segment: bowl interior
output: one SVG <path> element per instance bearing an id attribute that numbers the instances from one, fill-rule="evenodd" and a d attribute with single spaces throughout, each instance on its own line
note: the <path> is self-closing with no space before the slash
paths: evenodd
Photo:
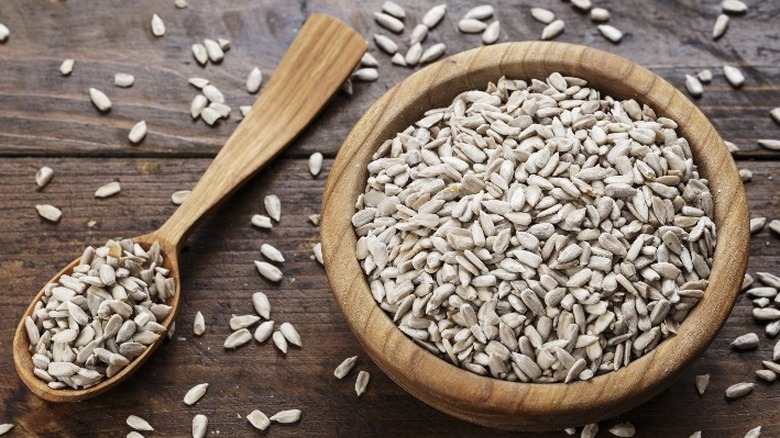
<path id="1" fill-rule="evenodd" d="M 531 42 L 504 44 L 476 49 L 447 58 L 421 70 L 400 83 L 373 105 L 354 128 L 344 143 L 330 172 L 322 204 L 322 247 L 329 282 L 348 323 L 371 358 L 398 384 L 421 400 L 443 411 L 469 421 L 493 427 L 523 430 L 548 430 L 583 424 L 617 415 L 649 399 L 667 387 L 680 372 L 705 350 L 727 318 L 735 301 L 746 266 L 749 233 L 746 197 L 733 160 L 713 126 L 693 104 L 671 85 L 646 69 L 623 58 L 593 48 L 561 43 Z M 683 322 L 677 335 L 666 339 L 654 350 L 620 370 L 596 376 L 590 381 L 565 384 L 533 384 L 509 382 L 477 375 L 450 364 L 419 347 L 402 333 L 374 301 L 363 273 L 355 257 L 356 237 L 351 224 L 355 201 L 364 188 L 367 175 L 366 165 L 379 145 L 422 117 L 426 110 L 449 105 L 456 95 L 467 90 L 482 89 L 502 76 L 519 79 L 544 78 L 554 71 L 588 80 L 590 86 L 620 100 L 632 98 L 653 108 L 659 116 L 669 117 L 679 124 L 678 133 L 688 139 L 701 175 L 709 180 L 715 203 L 717 241 L 710 280 L 705 296 Z"/>

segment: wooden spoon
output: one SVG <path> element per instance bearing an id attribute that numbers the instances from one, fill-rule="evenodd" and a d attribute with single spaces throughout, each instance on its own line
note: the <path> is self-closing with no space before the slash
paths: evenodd
<path id="1" fill-rule="evenodd" d="M 175 280 L 175 293 L 167 302 L 173 309 L 162 323 L 168 329 L 172 323 L 180 300 L 180 272 L 177 260 L 177 255 L 187 236 L 204 215 L 213 209 L 267 163 L 301 133 L 345 81 L 367 48 L 362 36 L 346 25 L 331 17 L 321 14 L 312 14 L 308 18 L 249 113 L 232 134 L 197 184 L 188 198 L 158 230 L 132 240 L 147 247 L 157 241 L 161 247 L 165 266 Z M 34 393 L 47 400 L 57 402 L 75 402 L 95 396 L 113 387 L 128 377 L 147 360 L 166 337 L 161 337 L 119 373 L 88 389 L 75 389 L 54 390 L 33 374 L 33 366 L 24 321 L 33 311 L 35 303 L 41 300 L 45 291 L 41 290 L 26 310 L 16 331 L 13 343 L 14 364 L 21 379 Z M 79 261 L 78 257 L 50 280 L 55 283 L 62 274 L 70 273 Z"/>

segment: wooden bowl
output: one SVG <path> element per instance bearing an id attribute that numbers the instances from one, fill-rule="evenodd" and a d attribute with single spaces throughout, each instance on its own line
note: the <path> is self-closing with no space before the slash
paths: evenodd
<path id="1" fill-rule="evenodd" d="M 661 392 L 706 349 L 726 320 L 734 304 L 746 268 L 749 236 L 746 197 L 735 164 L 716 130 L 699 109 L 670 84 L 643 67 L 621 57 L 589 47 L 561 43 L 525 42 L 483 47 L 455 55 L 420 70 L 391 89 L 367 111 L 342 145 L 328 178 L 322 205 L 322 248 L 328 279 L 345 319 L 370 357 L 398 384 L 420 400 L 444 412 L 480 425 L 513 430 L 554 430 L 607 419 L 641 404 Z M 356 235 L 351 224 L 356 199 L 366 186 L 367 164 L 380 144 L 422 117 L 425 110 L 448 105 L 457 94 L 470 89 L 484 89 L 489 81 L 495 81 L 503 75 L 519 79 L 544 78 L 554 71 L 586 79 L 592 87 L 620 99 L 632 98 L 653 108 L 657 114 L 678 121 L 680 134 L 688 139 L 701 174 L 709 180 L 714 199 L 717 242 L 708 289 L 704 297 L 683 322 L 677 335 L 664 340 L 657 348 L 618 371 L 601 374 L 586 382 L 540 384 L 516 383 L 481 376 L 459 368 L 422 349 L 402 333 L 373 299 L 365 277 L 355 256 Z"/>

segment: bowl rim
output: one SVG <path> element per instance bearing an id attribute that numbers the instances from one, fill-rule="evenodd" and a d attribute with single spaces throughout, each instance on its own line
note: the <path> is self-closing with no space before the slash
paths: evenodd
<path id="1" fill-rule="evenodd" d="M 749 241 L 747 200 L 736 166 L 721 137 L 703 113 L 675 87 L 637 63 L 605 51 L 581 45 L 552 42 L 513 42 L 473 49 L 445 58 L 414 73 L 388 91 L 368 109 L 345 140 L 330 171 L 322 201 L 321 240 L 326 273 L 335 298 L 347 322 L 366 352 L 394 381 L 417 398 L 438 409 L 465 420 L 493 427 L 521 430 L 551 430 L 605 419 L 630 409 L 660 393 L 707 348 L 725 322 L 737 298 L 746 267 Z M 588 381 L 568 383 L 532 383 L 510 382 L 479 375 L 462 369 L 428 352 L 403 334 L 372 298 L 366 278 L 354 255 L 356 238 L 351 222 L 356 197 L 365 188 L 367 157 L 385 140 L 420 118 L 425 110 L 450 102 L 461 90 L 484 89 L 488 81 L 504 76 L 520 79 L 543 78 L 554 71 L 586 79 L 593 88 L 620 99 L 632 98 L 679 123 L 678 133 L 688 139 L 701 175 L 709 180 L 715 204 L 717 235 L 710 280 L 705 295 L 681 325 L 678 334 L 665 339 L 652 351 L 619 370 L 601 374 Z"/>

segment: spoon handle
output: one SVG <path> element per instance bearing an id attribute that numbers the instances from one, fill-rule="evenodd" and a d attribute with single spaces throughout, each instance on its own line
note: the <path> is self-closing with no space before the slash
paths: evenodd
<path id="1" fill-rule="evenodd" d="M 364 38 L 350 27 L 331 17 L 323 14 L 312 14 L 307 19 L 248 114 L 234 131 L 185 201 L 155 234 L 158 239 L 165 240 L 179 249 L 189 233 L 204 215 L 215 207 L 274 157 L 303 131 L 347 78 L 367 48 Z"/>

